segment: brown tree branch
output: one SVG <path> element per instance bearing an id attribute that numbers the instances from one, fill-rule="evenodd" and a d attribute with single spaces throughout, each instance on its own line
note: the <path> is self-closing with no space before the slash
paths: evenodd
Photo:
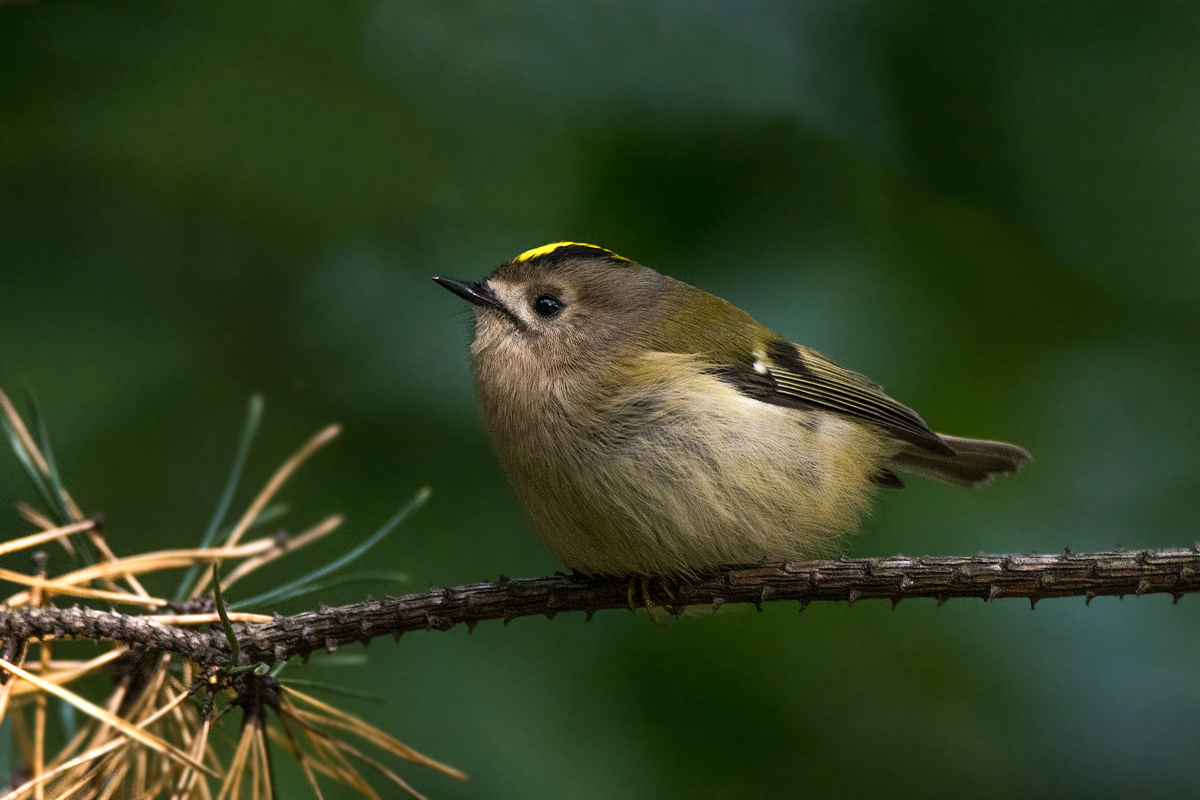
<path id="1" fill-rule="evenodd" d="M 734 567 L 692 581 L 652 581 L 656 602 L 668 604 L 673 611 L 697 604 L 717 609 L 724 604 L 799 601 L 802 610 L 809 602 L 884 599 L 932 598 L 940 603 L 952 597 L 1027 598 L 1034 604 L 1046 598 L 1113 595 L 1167 593 L 1177 600 L 1184 594 L 1200 591 L 1200 542 L 1194 548 L 1050 555 L 849 559 L 762 564 Z M 235 624 L 244 663 L 279 661 L 376 637 L 420 630 L 447 630 L 462 623 L 472 627 L 479 621 L 583 611 L 589 618 L 597 611 L 642 605 L 641 588 L 622 578 L 592 578 L 559 574 L 551 577 L 482 583 L 364 602 L 277 618 L 262 624 Z M 158 624 L 139 617 L 84 608 L 69 609 L 22 607 L 0 612 L 0 638 L 8 641 L 67 637 L 114 640 L 174 653 L 206 666 L 227 664 L 230 650 L 222 633 L 195 631 Z"/>

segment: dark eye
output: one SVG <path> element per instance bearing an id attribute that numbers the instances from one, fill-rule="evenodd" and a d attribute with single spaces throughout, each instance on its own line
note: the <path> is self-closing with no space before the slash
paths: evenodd
<path id="1" fill-rule="evenodd" d="M 544 318 L 550 318 L 555 316 L 561 312 L 563 305 L 559 299 L 550 295 L 539 295 L 533 302 L 532 306 L 535 313 Z"/>

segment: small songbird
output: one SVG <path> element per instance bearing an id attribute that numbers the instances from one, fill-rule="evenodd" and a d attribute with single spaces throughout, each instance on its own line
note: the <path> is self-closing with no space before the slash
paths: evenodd
<path id="1" fill-rule="evenodd" d="M 877 487 L 903 488 L 896 471 L 919 474 L 969 488 L 1017 467 L 1031 454 L 1014 444 L 935 434 L 914 411 L 888 397 L 876 383 L 776 334 L 727 301 L 594 245 L 561 241 L 531 250 L 501 265 L 482 283 L 436 277 L 434 281 L 475 305 L 476 329 L 471 349 L 475 384 L 483 420 L 516 494 L 546 544 L 567 566 L 592 575 L 690 576 L 724 565 L 827 555 L 835 551 L 840 536 L 856 527 Z"/>

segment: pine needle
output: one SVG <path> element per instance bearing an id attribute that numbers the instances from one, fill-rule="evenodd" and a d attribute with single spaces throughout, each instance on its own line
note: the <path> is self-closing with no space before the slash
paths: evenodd
<path id="1" fill-rule="evenodd" d="M 279 468 L 245 512 L 227 538 L 225 544 L 228 549 L 234 547 L 270 500 L 295 471 L 317 451 L 340 433 L 340 426 L 332 425 L 317 434 Z M 197 597 L 208 587 L 208 576 L 202 574 L 190 596 Z"/>
<path id="2" fill-rule="evenodd" d="M 128 738 L 122 739 L 118 738 L 98 747 L 92 749 L 56 767 L 29 781 L 5 795 L 0 800 L 16 800 L 26 794 L 38 784 L 42 784 L 81 765 L 86 764 L 130 743 Z M 182 693 L 134 728 L 139 729 L 152 723 L 171 711 L 187 698 L 187 693 Z"/>
<path id="3" fill-rule="evenodd" d="M 73 583 L 33 576 L 0 567 L 0 579 L 42 590 L 46 597 L 57 595 L 104 600 L 115 603 L 152 607 L 162 606 L 166 603 L 165 599 L 130 594 L 124 592 L 95 589 L 74 585 Z M 27 593 L 23 592 L 12 596 L 5 601 L 10 607 L 24 603 Z"/>
<path id="4" fill-rule="evenodd" d="M 293 688 L 283 686 L 283 693 L 325 712 L 329 717 L 311 716 L 348 731 L 382 749 L 412 762 L 435 770 L 450 777 L 464 781 L 469 778 L 465 773 L 426 756 L 358 718 Z M 292 706 L 293 710 L 298 714 L 310 714 Z"/>
<path id="5" fill-rule="evenodd" d="M 44 691 L 74 705 L 77 709 L 115 729 L 127 737 L 155 750 L 168 755 L 209 774 L 213 774 L 209 768 L 191 758 L 191 756 L 157 737 L 146 732 L 104 709 L 54 683 L 43 679 L 1 658 L 0 667 L 16 676 L 37 686 Z"/>
<path id="6" fill-rule="evenodd" d="M 269 591 L 251 598 L 245 599 L 233 604 L 234 609 L 254 605 L 260 605 L 276 603 L 307 591 L 309 586 L 325 576 L 348 565 L 365 553 L 395 529 L 406 517 L 419 508 L 427 501 L 431 491 L 429 487 L 422 487 L 415 496 L 376 532 L 350 551 L 332 562 L 302 577 Z"/>
<path id="7" fill-rule="evenodd" d="M 253 395 L 250 401 L 247 417 L 235 456 L 234 463 L 227 480 L 213 517 L 201 540 L 201 547 L 208 548 L 215 542 L 221 526 L 227 514 L 241 477 L 252 444 L 257 432 L 263 414 L 263 398 L 259 395 Z M 182 600 L 187 594 L 187 590 L 196 578 L 200 565 L 194 565 L 184 574 L 176 593 L 176 600 Z"/>
<path id="8" fill-rule="evenodd" d="M 160 624 L 184 627 L 202 624 L 210 624 L 219 622 L 220 617 L 217 613 L 190 614 L 181 614 L 145 615 L 143 619 L 154 621 Z M 272 615 L 243 612 L 229 612 L 228 617 L 231 622 L 256 623 L 264 623 L 273 621 Z"/>
<path id="9" fill-rule="evenodd" d="M 336 530 L 344 521 L 343 515 L 332 515 L 307 531 L 289 539 L 285 543 L 274 550 L 254 558 L 249 558 L 228 573 L 222 584 L 227 588 L 239 579 L 249 573 L 285 555 L 320 539 Z"/>
<path id="10" fill-rule="evenodd" d="M 68 535 L 93 529 L 96 525 L 96 521 L 92 518 L 79 522 L 53 528 L 12 540 L 0 543 L 0 556 L 37 546 L 48 541 L 56 539 L 64 539 Z"/>
<path id="11" fill-rule="evenodd" d="M 128 651 L 127 647 L 122 645 L 86 662 L 81 662 L 73 666 L 61 669 L 52 669 L 43 673 L 39 676 L 48 682 L 63 685 L 69 683 L 93 672 L 110 663 Z M 12 692 L 17 696 L 39 691 L 37 687 L 31 684 L 22 684 L 18 681 L 9 681 L 18 685 Z"/>

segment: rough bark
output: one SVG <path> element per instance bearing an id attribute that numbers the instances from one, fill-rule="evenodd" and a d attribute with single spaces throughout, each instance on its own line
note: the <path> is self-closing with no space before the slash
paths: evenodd
<path id="1" fill-rule="evenodd" d="M 447 630 L 461 624 L 472 626 L 481 621 L 582 611 L 589 617 L 599 610 L 638 607 L 649 597 L 673 611 L 699 604 L 717 609 L 724 604 L 799 601 L 801 609 L 812 601 L 856 602 L 860 600 L 928 598 L 943 602 L 951 598 L 1026 598 L 1033 604 L 1048 598 L 1136 594 L 1166 593 L 1178 598 L 1200 590 L 1200 543 L 1190 549 L 1103 552 L 1086 554 L 941 557 L 850 559 L 761 564 L 734 567 L 691 581 L 633 581 L 623 578 L 596 578 L 559 574 L 550 577 L 481 583 L 365 602 L 276 618 L 267 624 L 235 624 L 244 663 L 273 662 L 379 636 L 422 630 Z M 222 633 L 173 628 L 130 615 L 80 608 L 22 608 L 0 611 L 0 640 L 23 641 L 51 636 L 114 640 L 175 653 L 203 665 L 225 665 L 230 650 Z"/>

